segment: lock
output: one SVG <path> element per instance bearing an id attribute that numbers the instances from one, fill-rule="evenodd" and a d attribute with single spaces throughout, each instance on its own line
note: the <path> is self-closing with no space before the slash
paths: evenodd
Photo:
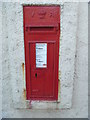
<path id="1" fill-rule="evenodd" d="M 37 78 L 37 73 L 35 73 L 35 77 Z"/>

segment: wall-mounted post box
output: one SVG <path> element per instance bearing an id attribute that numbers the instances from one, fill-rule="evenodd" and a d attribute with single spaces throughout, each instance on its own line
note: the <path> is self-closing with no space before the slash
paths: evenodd
<path id="1" fill-rule="evenodd" d="M 58 98 L 58 75 L 59 57 L 59 46 L 60 28 L 60 7 L 58 6 L 24 6 L 23 10 L 24 14 L 24 33 L 25 57 L 25 61 L 26 79 L 26 91 L 27 99 L 30 100 L 57 100 Z"/>

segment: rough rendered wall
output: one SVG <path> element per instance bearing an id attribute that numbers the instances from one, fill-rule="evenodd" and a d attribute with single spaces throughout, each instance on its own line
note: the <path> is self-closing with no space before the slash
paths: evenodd
<path id="1" fill-rule="evenodd" d="M 90 47 L 90 3 L 89 1 L 88 8 L 88 51 Z M 90 55 L 88 53 L 88 86 L 90 86 L 90 80 L 89 81 L 90 77 L 89 78 L 90 75 L 90 64 L 89 63 L 90 59 Z M 89 115 L 90 111 L 90 87 L 88 89 L 88 106 L 89 110 L 88 108 L 88 114 L 89 114 L 88 118 L 90 118 L 90 113 Z"/>
<path id="2" fill-rule="evenodd" d="M 76 35 L 78 15 L 78 3 L 65 3 L 63 8 L 62 17 L 62 24 L 61 28 L 62 32 L 62 36 L 60 44 L 60 68 L 61 74 L 60 78 L 61 82 L 61 104 L 62 108 L 67 108 L 65 107 L 70 108 L 72 105 L 72 98 L 73 86 L 74 70 L 75 59 L 76 43 Z"/>
<path id="3" fill-rule="evenodd" d="M 1 120 L 2 112 L 2 3 L 0 1 L 0 118 Z"/>
<path id="4" fill-rule="evenodd" d="M 3 25 L 2 30 L 2 34 L 3 32 L 2 37 L 2 90 L 3 88 L 2 93 L 2 108 L 4 111 L 10 108 L 12 106 L 10 106 L 12 102 L 12 96 L 11 98 L 12 94 L 11 92 L 12 90 L 11 85 L 11 81 L 10 77 L 11 78 L 10 70 L 10 66 L 9 62 L 10 63 L 9 48 L 9 44 L 8 39 L 9 41 L 9 37 L 8 32 L 9 34 L 8 29 L 8 23 L 5 21 L 7 21 L 7 17 L 6 13 L 7 15 L 7 10 L 5 4 L 3 4 L 2 11 L 2 27 Z M 4 116 L 8 115 L 6 113 L 8 112 L 3 112 L 3 116 Z"/>
<path id="5" fill-rule="evenodd" d="M 83 10 L 84 15 L 87 15 L 87 3 L 82 4 L 78 3 L 64 3 L 61 15 L 61 35 L 62 33 L 60 44 L 60 68 L 59 68 L 61 73 L 60 78 L 61 85 L 60 92 L 60 102 L 59 104 L 55 103 L 42 103 L 36 104 L 38 103 L 34 103 L 32 104 L 36 106 L 34 107 L 43 108 L 48 108 L 48 110 L 30 110 L 24 109 L 27 107 L 24 95 L 24 81 L 23 72 L 22 63 L 25 63 L 24 56 L 24 48 L 23 27 L 23 11 L 22 4 L 16 3 L 3 3 L 3 7 L 2 12 L 3 17 L 2 23 L 3 27 L 2 31 L 3 33 L 2 50 L 3 48 L 2 54 L 3 62 L 2 60 L 3 82 L 3 93 L 2 91 L 3 97 L 3 117 L 56 117 L 87 117 L 87 86 L 87 74 L 83 74 L 83 72 L 87 71 L 87 40 L 87 33 L 84 33 L 84 30 L 82 26 L 84 24 L 85 31 L 87 31 L 87 25 L 84 23 L 88 23 L 86 18 L 82 21 L 83 17 L 82 10 Z M 84 106 L 80 103 L 81 99 L 80 97 L 82 97 Z M 84 52 L 86 55 L 85 57 L 84 54 L 82 58 L 81 53 Z M 84 89 L 85 87 L 83 94 L 82 93 L 82 89 L 84 85 Z M 75 60 L 75 53 L 76 53 L 78 57 L 77 56 Z M 59 109 L 60 108 L 61 110 L 55 111 L 55 109 Z M 84 38 L 82 42 L 82 33 Z M 74 69 L 76 74 L 74 78 Z M 83 46 L 84 50 L 84 51 L 81 50 Z M 74 85 L 74 93 L 73 90 L 73 83 Z M 18 110 L 16 108 L 23 108 Z M 54 1 L 58 4 L 60 3 L 58 2 Z M 66 110 L 62 110 L 64 107 Z M 72 94 L 73 96 L 73 101 L 72 98 Z M 66 108 L 71 108 L 69 109 L 71 110 L 67 109 Z M 84 68 L 83 70 L 83 66 L 84 64 Z M 48 1 L 45 2 L 48 3 Z M 78 46 L 76 44 L 77 42 Z M 54 109 L 53 111 L 51 110 Z"/>
<path id="6" fill-rule="evenodd" d="M 77 112 L 77 116 L 81 115 L 83 116 L 84 111 L 87 111 L 88 109 L 88 4 L 86 3 L 81 3 L 79 6 L 79 12 L 78 14 L 79 18 L 78 22 L 77 35 L 77 42 L 76 57 L 75 73 L 74 86 L 73 101 L 73 106 L 76 110 L 79 104 L 79 107 L 80 105 L 79 112 Z M 86 114 L 88 115 L 88 111 Z"/>

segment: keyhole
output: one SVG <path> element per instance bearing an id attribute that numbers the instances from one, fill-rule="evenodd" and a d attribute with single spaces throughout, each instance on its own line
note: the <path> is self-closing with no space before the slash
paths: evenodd
<path id="1" fill-rule="evenodd" d="M 37 77 L 37 73 L 35 73 L 35 77 Z"/>

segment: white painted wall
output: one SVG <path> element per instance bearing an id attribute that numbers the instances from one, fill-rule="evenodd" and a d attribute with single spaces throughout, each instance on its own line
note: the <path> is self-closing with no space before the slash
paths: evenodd
<path id="1" fill-rule="evenodd" d="M 31 2 L 17 3 L 3 3 L 2 16 L 2 23 L 3 27 L 2 32 L 3 32 L 2 51 L 2 68 L 3 82 L 2 86 L 3 90 L 2 92 L 3 98 L 2 102 L 3 106 L 3 117 L 56 117 L 87 117 L 88 113 L 88 107 L 87 91 L 88 93 L 87 87 L 88 85 L 87 67 L 87 57 L 88 55 L 87 50 L 87 46 L 88 42 L 87 41 L 88 37 L 87 28 L 87 20 L 88 4 L 86 3 L 66 3 L 62 4 L 61 21 L 61 35 L 62 33 L 60 44 L 60 68 L 61 74 L 60 78 L 61 84 L 60 102 L 59 104 L 55 103 L 36 102 L 32 102 L 32 108 L 33 110 L 28 109 L 24 109 L 27 107 L 27 103 L 25 99 L 23 94 L 24 84 L 22 68 L 22 63 L 24 63 L 25 62 L 24 57 L 24 47 L 23 26 L 23 11 L 22 4 L 32 3 L 32 0 Z M 40 4 L 48 4 L 48 1 L 45 1 Z M 53 1 L 53 3 L 61 4 L 60 3 L 59 1 Z M 46 110 L 35 110 L 36 108 L 41 109 L 48 109 Z M 37 1 L 35 3 L 39 4 L 41 0 Z M 16 108 L 22 108 L 18 110 Z M 55 109 L 59 109 L 56 112 Z M 49 4 L 52 3 L 51 0 Z M 77 57 L 75 58 L 75 53 Z M 83 68 L 84 65 L 84 70 Z M 74 89 L 73 87 L 74 84 Z M 84 89 L 83 91 L 81 90 Z M 73 100 L 72 98 L 73 95 Z M 82 105 L 83 102 L 83 107 Z M 66 109 L 69 108 L 71 109 Z M 53 111 L 51 110 L 54 109 Z"/>
<path id="2" fill-rule="evenodd" d="M 86 112 L 88 108 L 87 103 L 88 105 L 88 10 L 87 3 L 82 3 L 80 4 L 79 5 L 79 11 L 78 15 L 79 19 L 78 21 L 77 36 L 77 42 L 76 57 L 75 71 L 74 86 L 73 100 L 73 104 L 72 108 L 73 106 L 75 109 L 79 106 L 77 105 L 80 105 L 79 112 L 80 110 L 79 115 L 77 112 L 77 116 L 82 115 L 82 114 L 85 110 Z M 87 113 L 88 115 L 88 112 Z"/>
<path id="3" fill-rule="evenodd" d="M 1 17 L 0 22 L 0 29 L 1 27 L 0 34 L 0 120 L 2 117 L 2 3 L 0 1 L 0 19 Z"/>

